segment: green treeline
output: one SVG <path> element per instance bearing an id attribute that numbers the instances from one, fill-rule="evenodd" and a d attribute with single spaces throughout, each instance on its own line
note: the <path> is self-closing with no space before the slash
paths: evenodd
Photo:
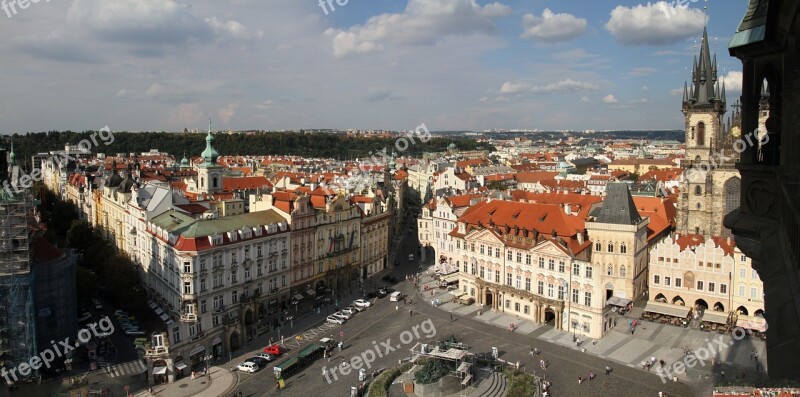
<path id="1" fill-rule="evenodd" d="M 351 137 L 341 134 L 285 132 L 262 132 L 253 134 L 215 134 L 213 146 L 222 155 L 297 155 L 307 157 L 320 157 L 342 159 L 367 158 L 371 152 L 376 153 L 385 148 L 390 154 L 395 146 L 399 138 L 383 138 Z M 205 133 L 201 134 L 154 132 L 131 133 L 127 132 L 113 132 L 113 143 L 106 132 L 101 135 L 95 133 L 95 143 L 91 141 L 92 132 L 64 132 L 53 131 L 45 133 L 28 133 L 24 135 L 15 134 L 11 136 L 16 157 L 20 161 L 30 164 L 31 155 L 52 150 L 63 150 L 65 144 L 77 144 L 82 140 L 87 139 L 94 153 L 114 154 L 119 153 L 140 153 L 154 149 L 174 155 L 179 159 L 185 154 L 189 157 L 199 156 L 205 147 Z M 424 152 L 432 152 L 445 151 L 450 143 L 455 143 L 459 150 L 472 150 L 476 149 L 493 150 L 494 146 L 468 139 L 452 138 L 432 138 L 425 144 L 415 135 L 415 144 L 409 145 L 401 154 L 419 157 Z M 406 148 L 405 143 L 401 139 L 397 147 Z M 7 135 L 4 146 L 9 147 L 10 143 Z"/>

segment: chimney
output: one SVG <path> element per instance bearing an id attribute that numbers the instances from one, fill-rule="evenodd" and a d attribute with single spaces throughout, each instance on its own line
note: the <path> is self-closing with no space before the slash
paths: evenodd
<path id="1" fill-rule="evenodd" d="M 729 235 L 726 240 L 728 245 L 730 246 L 731 244 L 731 238 Z"/>

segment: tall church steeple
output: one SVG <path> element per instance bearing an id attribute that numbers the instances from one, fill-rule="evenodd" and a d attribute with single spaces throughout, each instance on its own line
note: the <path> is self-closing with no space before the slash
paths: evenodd
<path id="1" fill-rule="evenodd" d="M 217 164 L 219 153 L 214 149 L 212 144 L 214 139 L 211 130 L 211 121 L 209 117 L 209 126 L 206 138 L 206 149 L 200 154 L 204 162 L 198 166 L 198 192 L 213 194 L 222 191 L 222 178 L 223 168 Z"/>

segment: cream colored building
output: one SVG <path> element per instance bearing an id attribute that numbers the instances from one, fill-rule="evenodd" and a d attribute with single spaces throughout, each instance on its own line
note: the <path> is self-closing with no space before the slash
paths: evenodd
<path id="1" fill-rule="evenodd" d="M 651 301 L 684 308 L 687 313 L 689 308 L 698 308 L 705 313 L 702 318 L 703 321 L 726 325 L 743 325 L 756 330 L 762 329 L 765 324 L 764 319 L 756 314 L 763 314 L 764 309 L 762 284 L 752 267 L 750 259 L 743 255 L 731 238 L 716 237 L 708 238 L 696 234 L 684 235 L 677 234 L 657 244 L 650 254 L 650 297 Z"/>

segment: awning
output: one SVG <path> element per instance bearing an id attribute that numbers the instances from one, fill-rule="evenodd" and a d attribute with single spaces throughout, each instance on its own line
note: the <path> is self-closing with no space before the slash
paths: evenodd
<path id="1" fill-rule="evenodd" d="M 186 368 L 187 368 L 187 365 L 185 363 L 181 362 L 175 364 L 175 369 L 179 371 L 181 371 Z"/>
<path id="2" fill-rule="evenodd" d="M 189 355 L 192 356 L 196 355 L 205 351 L 205 347 L 201 345 L 195 347 L 191 350 Z"/>
<path id="3" fill-rule="evenodd" d="M 302 300 L 304 298 L 303 295 L 299 294 L 295 294 L 297 295 L 294 295 L 294 299 L 298 301 Z"/>
<path id="4" fill-rule="evenodd" d="M 157 304 L 153 301 L 149 301 L 149 306 L 151 309 L 155 309 L 157 306 Z"/>
<path id="5" fill-rule="evenodd" d="M 631 300 L 624 298 L 616 296 L 612 296 L 607 300 L 606 305 L 611 305 L 615 306 L 624 307 L 628 305 L 631 301 Z"/>
<path id="6" fill-rule="evenodd" d="M 737 327 L 749 329 L 758 332 L 766 332 L 767 328 L 766 322 L 762 322 L 750 320 L 742 319 L 740 315 L 740 317 L 737 321 L 736 325 Z"/>
<path id="7" fill-rule="evenodd" d="M 171 319 L 170 318 L 168 314 L 164 313 L 163 312 L 160 316 L 160 317 L 163 321 L 167 321 Z"/>
<path id="8" fill-rule="evenodd" d="M 316 294 L 314 290 L 312 289 L 308 289 L 306 290 L 306 294 L 308 294 L 308 295 L 313 297 Z"/>
<path id="9" fill-rule="evenodd" d="M 645 312 L 649 312 L 684 318 L 688 316 L 689 311 L 688 307 L 655 302 L 648 302 L 644 309 Z"/>
<path id="10" fill-rule="evenodd" d="M 213 340 L 212 345 L 216 345 L 222 343 L 222 341 L 221 337 L 217 336 L 219 337 L 217 337 Z"/>
<path id="11" fill-rule="evenodd" d="M 161 315 L 163 312 L 163 311 L 160 307 L 156 307 L 154 310 L 157 315 Z"/>
<path id="12" fill-rule="evenodd" d="M 459 276 L 458 273 L 452 273 L 441 277 L 441 281 L 446 282 L 454 282 L 459 280 Z"/>
<path id="13" fill-rule="evenodd" d="M 721 324 L 727 324 L 728 316 L 726 312 L 718 312 L 711 310 L 706 309 L 702 317 L 702 321 L 706 321 Z"/>
<path id="14" fill-rule="evenodd" d="M 153 375 L 162 375 L 166 374 L 167 370 L 167 367 L 154 367 L 153 370 Z"/>

